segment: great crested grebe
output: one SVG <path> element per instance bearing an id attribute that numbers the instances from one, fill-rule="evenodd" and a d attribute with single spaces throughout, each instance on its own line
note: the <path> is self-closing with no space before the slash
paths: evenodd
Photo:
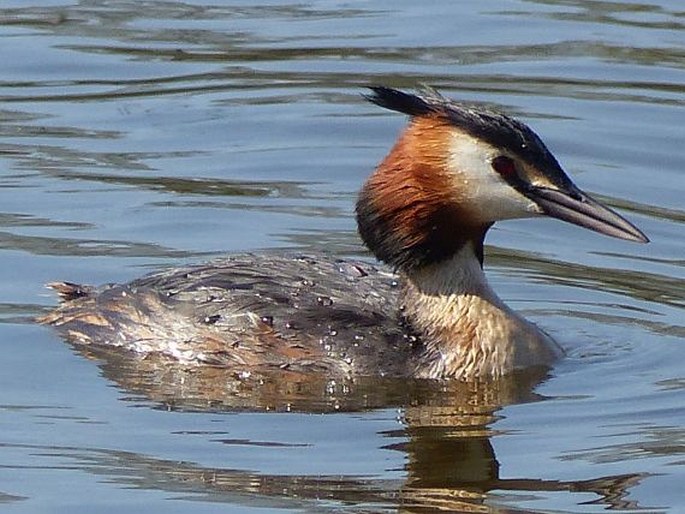
<path id="1" fill-rule="evenodd" d="M 374 375 L 467 379 L 499 377 L 516 369 L 550 365 L 563 351 L 549 336 L 508 308 L 489 286 L 482 269 L 484 237 L 495 221 L 547 215 L 615 237 L 645 243 L 649 239 L 627 220 L 578 189 L 537 135 L 523 123 L 488 108 L 449 100 L 430 89 L 416 95 L 385 87 L 372 87 L 368 99 L 377 105 L 409 115 L 411 120 L 392 149 L 362 187 L 355 210 L 359 233 L 370 251 L 391 269 L 378 268 L 362 261 L 338 260 L 324 256 L 239 255 L 208 263 L 155 273 L 126 284 L 94 288 L 64 282 L 49 284 L 61 295 L 61 305 L 39 320 L 54 326 L 73 343 L 117 346 L 142 354 L 159 353 L 186 363 L 226 366 L 238 373 L 281 368 L 301 372 L 318 371 L 334 376 Z"/>

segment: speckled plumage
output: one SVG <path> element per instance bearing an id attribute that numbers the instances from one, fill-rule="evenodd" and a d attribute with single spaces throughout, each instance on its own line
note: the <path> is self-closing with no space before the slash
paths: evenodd
<path id="1" fill-rule="evenodd" d="M 42 319 L 76 343 L 118 346 L 142 354 L 158 352 L 187 363 L 200 363 L 232 367 L 239 373 L 256 369 L 284 368 L 325 372 L 334 375 L 372 374 L 407 375 L 415 340 L 396 310 L 399 289 L 397 275 L 362 261 L 334 259 L 324 255 L 241 254 L 199 265 L 158 272 L 122 285 L 114 284 L 95 289 L 61 283 L 53 285 L 66 301 Z"/>

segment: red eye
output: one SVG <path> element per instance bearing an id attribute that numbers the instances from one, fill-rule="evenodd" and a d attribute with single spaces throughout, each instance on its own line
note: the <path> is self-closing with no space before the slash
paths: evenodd
<path id="1" fill-rule="evenodd" d="M 499 173 L 502 177 L 506 179 L 512 177 L 516 175 L 516 167 L 514 161 L 508 157 L 504 156 L 498 156 L 492 160 L 492 165 L 493 169 Z"/>

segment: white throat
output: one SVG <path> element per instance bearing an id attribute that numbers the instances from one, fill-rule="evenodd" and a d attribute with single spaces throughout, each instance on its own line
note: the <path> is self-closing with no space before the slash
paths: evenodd
<path id="1" fill-rule="evenodd" d="M 562 354 L 561 350 L 549 336 L 506 306 L 488 284 L 472 243 L 468 243 L 450 259 L 421 269 L 405 277 L 402 302 L 405 316 L 420 337 L 423 344 L 423 351 L 417 361 L 415 375 L 426 378 L 448 378 L 471 379 L 478 377 L 499 377 L 518 368 L 549 364 Z"/>

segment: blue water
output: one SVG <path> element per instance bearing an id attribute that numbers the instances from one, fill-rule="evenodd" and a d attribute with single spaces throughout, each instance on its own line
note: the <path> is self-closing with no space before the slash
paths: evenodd
<path id="1" fill-rule="evenodd" d="M 254 3 L 191 1 L 61 1 L 7 0 L 0 5 L 0 340 L 0 504 L 15 512 L 185 512 L 466 512 L 683 512 L 685 468 L 685 237 L 685 157 L 682 151 L 685 83 L 685 11 L 678 0 L 654 2 L 543 1 Z M 447 385 L 407 391 L 406 385 L 371 381 L 346 389 L 340 384 L 315 384 L 308 391 L 234 390 L 220 373 L 178 371 L 116 355 L 95 355 L 77 351 L 31 319 L 57 303 L 43 284 L 60 279 L 86 283 L 121 282 L 161 267 L 199 261 L 224 253 L 285 248 L 328 251 L 338 255 L 365 255 L 354 229 L 353 204 L 359 185 L 387 151 L 405 121 L 398 115 L 378 109 L 361 98 L 364 84 L 383 84 L 409 89 L 426 82 L 455 98 L 488 102 L 521 117 L 535 128 L 579 185 L 623 212 L 652 238 L 648 246 L 613 240 L 552 220 L 523 220 L 499 224 L 488 237 L 486 264 L 493 287 L 511 305 L 551 333 L 569 354 L 544 380 L 514 381 L 494 390 Z"/>

